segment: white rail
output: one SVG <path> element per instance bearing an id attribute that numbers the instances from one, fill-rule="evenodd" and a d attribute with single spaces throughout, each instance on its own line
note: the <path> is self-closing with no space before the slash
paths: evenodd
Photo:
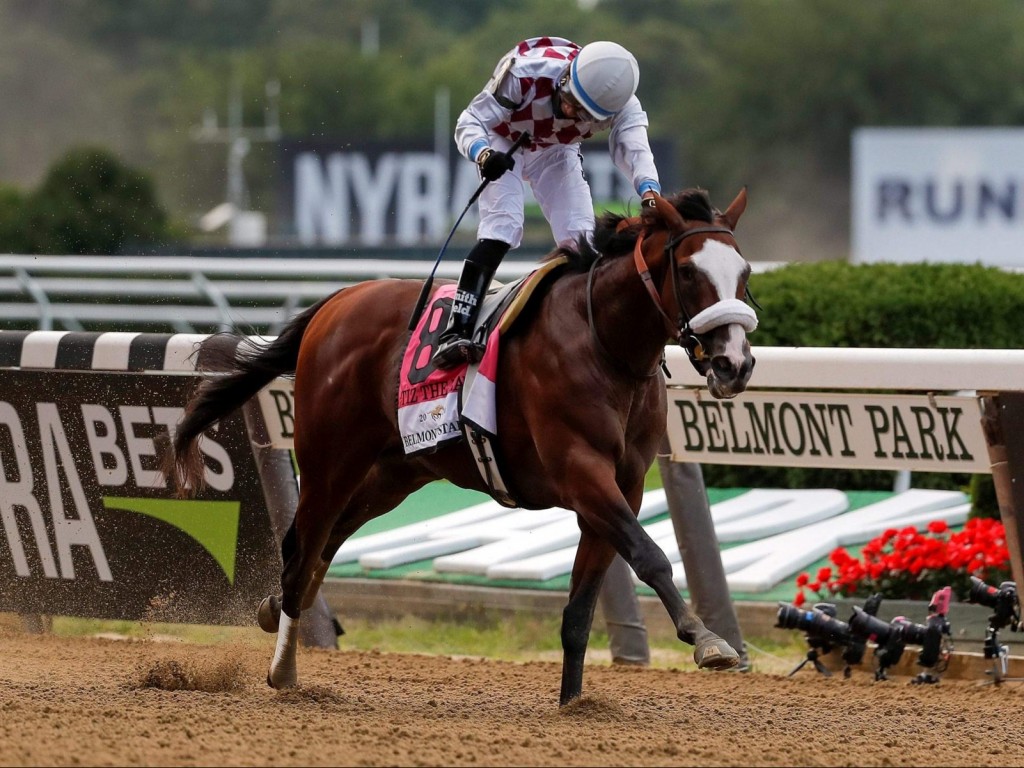
<path id="1" fill-rule="evenodd" d="M 433 260 L 184 257 L 101 257 L 0 255 L 0 327 L 25 329 L 82 331 L 129 327 L 182 333 L 236 330 L 276 333 L 291 316 L 337 289 L 369 279 L 389 277 L 423 279 L 432 271 Z M 536 267 L 536 262 L 509 258 L 499 268 L 497 280 L 515 280 Z M 457 278 L 462 262 L 456 254 L 447 254 L 436 271 L 437 278 Z"/>
<path id="2" fill-rule="evenodd" d="M 385 278 L 425 279 L 430 273 L 434 259 L 375 258 L 219 257 L 28 256 L 0 255 L 0 328 L 30 330 L 102 331 L 146 328 L 151 331 L 185 333 L 233 330 L 275 335 L 294 314 L 340 288 L 370 279 Z M 538 265 L 525 251 L 507 258 L 498 270 L 497 280 L 507 282 L 520 278 Z M 461 254 L 449 250 L 435 272 L 438 278 L 457 278 L 462 264 Z M 778 267 L 777 263 L 754 264 L 755 272 Z"/>

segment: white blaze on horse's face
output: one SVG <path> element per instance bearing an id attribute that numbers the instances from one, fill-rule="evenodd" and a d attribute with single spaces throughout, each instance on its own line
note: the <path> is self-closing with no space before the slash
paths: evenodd
<path id="1" fill-rule="evenodd" d="M 735 297 L 741 280 L 745 275 L 748 265 L 744 258 L 732 247 L 721 241 L 706 239 L 700 250 L 691 257 L 691 263 L 699 270 L 705 274 L 716 290 L 719 300 Z"/>
<path id="2" fill-rule="evenodd" d="M 736 296 L 742 294 L 740 287 L 749 274 L 749 265 L 734 247 L 717 240 L 707 239 L 699 250 L 691 258 L 691 264 L 705 276 L 717 294 L 717 302 L 692 318 L 691 324 L 707 343 L 706 355 L 711 361 L 707 374 L 709 391 L 715 398 L 730 398 L 744 391 L 754 364 L 745 332 L 755 330 L 757 323 L 756 314 Z"/>

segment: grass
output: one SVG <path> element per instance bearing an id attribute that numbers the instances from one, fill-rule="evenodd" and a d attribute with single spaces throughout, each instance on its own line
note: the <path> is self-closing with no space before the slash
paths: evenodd
<path id="1" fill-rule="evenodd" d="M 529 614 L 514 614 L 463 622 L 431 620 L 410 616 L 398 619 L 379 619 L 349 618 L 343 620 L 346 632 L 339 640 L 340 650 L 372 651 L 394 653 L 479 657 L 515 662 L 542 661 L 561 662 L 560 617 Z M 239 627 L 119 621 L 66 617 L 54 617 L 49 629 L 54 635 L 66 637 L 118 637 L 154 641 L 173 641 L 206 645 L 225 644 L 265 645 L 270 654 L 274 639 L 255 627 Z M 784 642 L 774 638 L 746 638 L 755 673 L 785 674 L 803 658 L 807 650 L 801 635 L 795 633 Z M 692 648 L 679 642 L 651 637 L 651 667 L 693 670 Z M 610 664 L 607 632 L 595 625 L 588 651 L 587 663 Z M 0 628 L 20 629 L 22 624 L 16 616 L 0 614 Z"/>
<path id="2" fill-rule="evenodd" d="M 351 619 L 344 622 L 346 631 L 340 642 L 341 647 L 355 650 L 485 657 L 515 662 L 542 661 L 560 662 L 562 656 L 560 641 L 560 616 L 515 615 L 503 618 L 500 622 L 455 624 L 408 617 L 398 620 L 374 621 Z M 807 648 L 800 634 L 795 633 L 783 643 L 775 637 L 767 638 L 749 637 L 745 640 L 756 671 L 774 674 L 785 674 L 804 658 Z M 673 640 L 665 640 L 655 636 L 650 641 L 651 667 L 693 670 L 692 647 Z M 595 625 L 589 642 L 587 663 L 610 664 L 608 633 Z"/>

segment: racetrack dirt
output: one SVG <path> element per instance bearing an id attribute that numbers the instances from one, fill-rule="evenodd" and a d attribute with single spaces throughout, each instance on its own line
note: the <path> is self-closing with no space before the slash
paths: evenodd
<path id="1" fill-rule="evenodd" d="M 905 678 L 875 683 L 869 674 L 833 677 L 691 672 L 592 665 L 586 669 L 583 700 L 560 711 L 557 705 L 560 664 L 541 662 L 523 664 L 434 656 L 299 650 L 300 687 L 279 693 L 263 683 L 273 644 L 204 645 L 134 640 L 65 638 L 0 631 L 0 765 L 701 765 L 705 766 L 794 765 L 1024 765 L 1024 732 L 1019 725 L 1024 693 L 1021 684 L 988 685 L 948 679 L 936 686 L 911 686 Z"/>

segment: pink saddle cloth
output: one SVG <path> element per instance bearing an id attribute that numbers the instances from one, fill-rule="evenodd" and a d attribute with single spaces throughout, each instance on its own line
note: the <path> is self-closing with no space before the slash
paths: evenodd
<path id="1" fill-rule="evenodd" d="M 398 394 L 398 421 L 406 455 L 436 448 L 443 441 L 462 438 L 461 421 L 463 417 L 493 435 L 496 431 L 494 396 L 497 370 L 499 333 L 496 329 L 488 337 L 485 353 L 469 386 L 465 387 L 468 365 L 464 364 L 443 371 L 432 364 L 431 358 L 436 350 L 441 333 L 445 330 L 456 285 L 445 285 L 434 292 L 414 331 L 404 353 L 400 370 Z"/>

